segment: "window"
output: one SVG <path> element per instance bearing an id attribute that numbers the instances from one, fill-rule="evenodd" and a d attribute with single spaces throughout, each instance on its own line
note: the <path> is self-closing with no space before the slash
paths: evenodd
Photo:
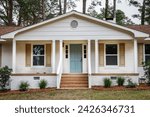
<path id="1" fill-rule="evenodd" d="M 150 44 L 145 44 L 145 62 L 146 62 L 150 61 Z"/>
<path id="2" fill-rule="evenodd" d="M 117 56 L 118 51 L 117 53 L 118 47 L 117 49 L 117 44 L 107 44 L 106 47 L 106 65 L 117 65 L 118 63 L 117 57 L 118 55 Z"/>
<path id="3" fill-rule="evenodd" d="M 85 44 L 84 46 L 84 58 L 88 57 L 87 56 L 87 48 Z"/>
<path id="4" fill-rule="evenodd" d="M 68 58 L 68 45 L 66 45 L 65 48 L 65 58 Z"/>
<path id="5" fill-rule="evenodd" d="M 44 46 L 45 45 L 33 45 L 33 66 L 44 66 L 44 56 L 45 58 L 44 54 L 45 56 Z"/>

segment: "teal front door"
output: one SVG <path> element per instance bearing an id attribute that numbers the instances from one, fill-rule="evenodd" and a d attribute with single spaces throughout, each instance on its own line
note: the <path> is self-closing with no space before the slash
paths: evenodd
<path id="1" fill-rule="evenodd" d="M 73 73 L 81 73 L 82 71 L 82 45 L 80 44 L 71 44 L 70 47 L 70 72 Z"/>

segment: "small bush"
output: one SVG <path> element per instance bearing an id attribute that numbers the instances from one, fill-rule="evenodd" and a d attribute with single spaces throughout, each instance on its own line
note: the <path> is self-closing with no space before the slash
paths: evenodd
<path id="1" fill-rule="evenodd" d="M 47 84 L 47 81 L 43 79 L 43 80 L 40 81 L 39 84 L 40 89 L 42 89 L 46 88 Z"/>
<path id="2" fill-rule="evenodd" d="M 130 88 L 135 88 L 137 84 L 132 82 L 131 78 L 130 80 L 129 78 L 127 82 L 128 82 L 128 85 L 125 87 Z"/>
<path id="3" fill-rule="evenodd" d="M 9 84 L 10 80 L 10 76 L 12 71 L 12 69 L 11 69 L 7 66 L 0 68 L 0 88 L 3 92 L 4 91 L 8 89 L 6 88 Z"/>
<path id="4" fill-rule="evenodd" d="M 111 79 L 107 78 L 105 78 L 104 81 L 104 86 L 105 88 L 109 88 L 110 87 L 112 83 Z"/>
<path id="5" fill-rule="evenodd" d="M 118 87 L 119 86 L 123 86 L 125 81 L 126 80 L 122 77 L 118 77 L 117 80 Z"/>
<path id="6" fill-rule="evenodd" d="M 29 88 L 30 84 L 27 82 L 22 81 L 19 86 L 19 90 L 22 91 L 27 91 Z"/>

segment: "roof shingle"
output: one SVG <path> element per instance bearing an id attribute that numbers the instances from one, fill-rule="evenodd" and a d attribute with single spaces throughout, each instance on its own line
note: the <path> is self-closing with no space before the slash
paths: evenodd
<path id="1" fill-rule="evenodd" d="M 126 27 L 139 31 L 149 34 L 150 34 L 150 25 L 130 25 Z"/>
<path id="2" fill-rule="evenodd" d="M 7 33 L 17 30 L 22 28 L 24 27 L 14 26 L 0 26 L 0 36 Z"/>

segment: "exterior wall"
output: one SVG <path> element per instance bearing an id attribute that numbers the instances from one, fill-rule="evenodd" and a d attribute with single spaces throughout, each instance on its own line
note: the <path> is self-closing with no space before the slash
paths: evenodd
<path id="1" fill-rule="evenodd" d="M 110 44 L 114 44 L 125 43 L 125 67 L 113 66 L 106 66 L 105 63 L 105 52 L 104 53 L 104 67 L 99 67 L 99 71 L 97 72 L 102 73 L 134 73 L 134 50 L 133 41 L 99 41 L 99 43 Z M 118 56 L 119 56 L 119 52 L 118 51 Z M 104 52 L 105 50 L 105 49 L 104 47 Z M 118 58 L 119 61 L 119 57 Z M 118 49 L 119 51 L 119 48 Z"/>
<path id="2" fill-rule="evenodd" d="M 38 43 L 42 44 L 46 44 L 48 42 L 17 42 L 16 49 L 17 47 L 16 52 L 16 73 L 51 73 L 52 70 L 51 67 L 43 67 L 45 66 L 41 67 L 37 67 L 30 65 L 32 66 L 30 67 L 26 67 L 25 64 L 26 59 L 25 58 L 25 44 L 27 43 L 36 44 L 40 44 Z M 31 63 L 32 65 L 32 58 L 31 59 Z M 32 53 L 31 56 L 32 57 Z"/>
<path id="3" fill-rule="evenodd" d="M 138 67 L 138 69 L 139 77 L 143 77 L 144 76 L 144 72 L 143 67 Z"/>
<path id="4" fill-rule="evenodd" d="M 99 39 L 112 40 L 117 39 L 115 40 L 126 39 L 131 40 L 133 37 L 129 34 L 120 30 L 117 30 L 111 26 L 108 27 L 107 25 L 95 23 L 91 21 L 86 20 L 79 18 L 70 16 L 64 19 L 62 19 L 52 23 L 46 24 L 40 27 L 35 28 L 26 32 L 21 33 L 16 36 L 16 40 L 48 40 L 52 39 L 57 40 L 76 40 Z M 71 21 L 72 21 L 74 20 L 78 21 L 78 27 L 76 28 L 72 28 L 70 25 Z"/>
<path id="5" fill-rule="evenodd" d="M 91 72 L 94 73 L 95 73 L 95 42 L 93 41 L 91 41 Z"/>
<path id="6" fill-rule="evenodd" d="M 143 77 L 144 76 L 144 72 L 143 67 L 139 67 L 138 65 L 138 69 L 139 77 Z M 145 40 L 147 41 L 143 40 L 139 40 L 138 43 L 149 44 L 150 44 L 150 40 Z M 145 61 L 145 46 L 143 45 L 144 46 L 143 49 L 143 55 L 142 55 L 144 60 L 142 61 Z"/>
<path id="7" fill-rule="evenodd" d="M 12 42 L 6 42 L 2 43 L 2 58 L 1 65 L 2 67 L 6 65 L 10 67 L 11 69 L 12 67 Z"/>
<path id="8" fill-rule="evenodd" d="M 57 83 L 56 79 L 57 80 L 56 76 L 38 76 L 41 78 L 38 80 L 34 80 L 34 78 L 32 78 L 36 76 L 13 76 L 11 78 L 11 85 L 10 86 L 11 90 L 18 90 L 19 88 L 19 86 L 22 81 L 26 82 L 27 81 L 30 85 L 30 87 L 28 88 L 34 89 L 39 88 L 38 84 L 40 80 L 44 79 L 45 80 L 48 82 L 48 86 L 46 87 L 55 87 L 57 86 L 56 82 Z"/>
<path id="9" fill-rule="evenodd" d="M 106 78 L 110 78 L 112 76 L 107 75 L 109 76 L 101 76 L 95 75 L 97 76 L 91 76 L 91 85 L 94 86 L 104 86 L 104 84 L 103 80 Z M 128 81 L 127 83 L 128 78 L 129 80 L 130 78 L 132 82 L 138 84 L 139 84 L 138 81 L 138 76 L 122 76 L 125 78 L 125 82 L 124 85 L 127 85 Z M 112 86 L 113 86 L 117 85 L 116 80 L 117 79 L 113 80 L 112 81 Z M 117 77 L 117 76 L 116 75 L 116 77 Z"/>
<path id="10" fill-rule="evenodd" d="M 56 70 L 55 70 L 57 73 L 57 70 L 59 62 L 60 57 L 59 54 L 60 53 L 59 48 L 59 43 L 61 42 L 57 41 L 56 42 L 56 58 L 55 56 L 56 62 L 55 60 L 56 64 L 55 63 L 56 67 L 55 65 Z"/>

